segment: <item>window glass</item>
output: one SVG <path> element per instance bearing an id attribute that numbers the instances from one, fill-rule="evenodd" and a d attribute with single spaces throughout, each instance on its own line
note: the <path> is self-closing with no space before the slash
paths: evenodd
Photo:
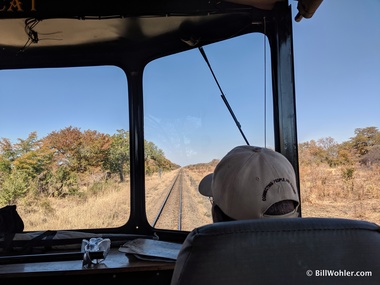
<path id="1" fill-rule="evenodd" d="M 223 94 L 239 124 L 244 135 L 250 145 L 265 146 L 272 149 L 274 145 L 273 132 L 273 108 L 271 92 L 270 63 L 265 35 L 256 33 L 202 47 L 212 68 L 210 69 L 198 48 L 156 60 L 147 65 L 144 75 L 144 122 L 146 144 L 151 145 L 146 150 L 146 198 L 148 221 L 157 228 L 189 230 L 212 221 L 209 200 L 198 193 L 198 184 L 205 175 L 212 172 L 219 160 L 233 147 L 247 144 L 221 95 Z M 183 193 L 167 196 L 171 188 L 173 193 Z M 161 210 L 167 197 L 166 206 Z M 173 207 L 170 211 L 164 210 Z"/>
<path id="2" fill-rule="evenodd" d="M 0 96 L 2 108 L 0 114 L 0 206 L 11 204 L 17 205 L 17 209 L 25 224 L 25 231 L 44 230 L 98 228 L 121 226 L 129 219 L 129 147 L 127 134 L 129 126 L 128 119 L 128 105 L 126 77 L 121 69 L 111 66 L 96 67 L 5 70 L 0 71 Z"/>

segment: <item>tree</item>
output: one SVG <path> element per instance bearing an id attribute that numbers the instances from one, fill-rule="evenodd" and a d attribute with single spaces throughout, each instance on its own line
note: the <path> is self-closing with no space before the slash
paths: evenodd
<path id="1" fill-rule="evenodd" d="M 28 152 L 23 154 L 15 159 L 13 163 L 15 170 L 24 172 L 30 179 L 34 178 L 43 172 L 49 169 L 52 163 L 53 154 L 51 150 L 46 148 L 47 147 L 42 147 Z"/>
<path id="2" fill-rule="evenodd" d="M 81 139 L 81 143 L 77 153 L 76 152 L 77 157 L 76 159 L 82 171 L 86 171 L 90 168 L 100 168 L 103 164 L 107 157 L 109 148 L 110 148 L 112 141 L 111 136 L 103 134 L 96 131 L 88 130 L 82 134 Z"/>
<path id="3" fill-rule="evenodd" d="M 130 151 L 129 136 L 129 132 L 122 129 L 117 130 L 117 134 L 112 135 L 112 141 L 109 148 L 108 152 L 108 156 L 104 163 L 104 168 L 109 169 L 111 173 L 118 173 L 119 175 L 120 182 L 124 182 L 124 172 L 129 171 L 130 161 Z"/>
<path id="4" fill-rule="evenodd" d="M 318 140 L 317 145 L 320 146 L 321 150 L 321 154 L 323 158 L 323 159 L 330 167 L 335 166 L 339 164 L 338 149 L 338 143 L 331 137 L 325 137 L 327 138 L 322 138 Z"/>
<path id="5" fill-rule="evenodd" d="M 71 126 L 69 126 L 57 132 L 55 131 L 46 136 L 43 143 L 54 152 L 54 159 L 57 166 L 62 165 L 67 165 L 74 171 L 78 170 L 78 163 L 76 160 L 78 156 L 77 153 L 79 149 L 81 142 L 81 138 L 82 134 L 79 128 L 75 128 Z"/>
<path id="6" fill-rule="evenodd" d="M 67 165 L 62 165 L 56 169 L 52 172 L 50 172 L 47 178 L 48 184 L 47 190 L 49 195 L 56 196 L 62 196 L 68 194 L 74 194 L 79 190 L 77 173 L 73 172 Z"/>
<path id="7" fill-rule="evenodd" d="M 363 155 L 367 154 L 370 148 L 375 145 L 380 145 L 380 134 L 377 128 L 373 126 L 372 127 L 360 128 L 355 129 L 355 137 L 351 137 L 350 139 L 350 143 L 352 144 L 353 149 L 355 149 L 359 156 L 363 156 Z"/>
<path id="8" fill-rule="evenodd" d="M 53 154 L 51 150 L 43 146 L 41 141 L 37 138 L 37 132 L 34 131 L 28 135 L 28 138 L 24 140 L 19 138 L 18 140 L 19 142 L 14 145 L 14 150 L 17 155 L 13 162 L 13 165 L 16 170 L 24 172 L 28 177 L 33 178 L 37 176 L 44 171 L 51 165 L 52 159 Z"/>
<path id="9" fill-rule="evenodd" d="M 79 128 L 75 128 L 70 126 L 57 132 L 53 132 L 46 137 L 43 143 L 54 152 L 54 159 L 57 165 L 65 165 L 69 167 L 71 171 L 84 173 L 90 169 L 88 168 L 99 168 L 103 165 L 103 161 L 106 159 L 112 140 L 109 135 L 107 135 L 91 130 L 87 130 L 82 133 Z"/>
<path id="10" fill-rule="evenodd" d="M 299 144 L 300 162 L 306 165 L 311 165 L 316 164 L 318 165 L 323 162 L 324 158 L 324 151 L 322 147 L 318 145 L 318 143 L 314 140 L 309 141 L 311 142 L 306 142 Z"/>
<path id="11" fill-rule="evenodd" d="M 18 140 L 19 142 L 14 145 L 14 149 L 16 153 L 17 156 L 20 156 L 29 152 L 35 150 L 40 147 L 40 142 L 38 139 L 37 132 L 35 131 L 33 132 L 32 132 L 28 135 L 27 139 L 23 140 L 24 139 L 18 138 Z"/>
<path id="12" fill-rule="evenodd" d="M 1 186 L 0 197 L 0 203 L 8 205 L 13 204 L 15 203 L 17 199 L 25 195 L 29 189 L 28 184 L 27 176 L 21 171 L 11 171 L 13 172 L 6 176 Z"/>
<path id="13" fill-rule="evenodd" d="M 160 149 L 152 142 L 144 141 L 144 148 L 145 156 L 144 154 L 145 162 L 145 168 L 146 174 L 151 174 L 155 172 L 157 172 L 161 170 L 168 170 L 173 169 L 178 167 L 179 166 L 175 165 L 165 157 L 164 152 Z"/>
<path id="14" fill-rule="evenodd" d="M 10 174 L 12 167 L 12 163 L 16 157 L 16 152 L 10 140 L 6 138 L 1 138 L 0 143 L 0 172 L 6 173 Z"/>
<path id="15" fill-rule="evenodd" d="M 352 146 L 350 142 L 344 142 L 339 145 L 338 146 L 338 155 L 340 164 L 347 165 L 352 165 L 355 161 L 355 152 L 352 148 Z"/>
<path id="16" fill-rule="evenodd" d="M 12 168 L 12 164 L 10 160 L 8 159 L 4 155 L 0 154 L 0 178 L 2 173 L 6 174 L 10 174 Z"/>

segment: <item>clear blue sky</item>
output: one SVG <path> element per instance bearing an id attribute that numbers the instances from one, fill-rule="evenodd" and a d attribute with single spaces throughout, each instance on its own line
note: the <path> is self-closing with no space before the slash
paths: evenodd
<path id="1" fill-rule="evenodd" d="M 339 142 L 345 141 L 354 136 L 354 129 L 372 126 L 380 127 L 380 35 L 380 0 L 374 0 L 360 1 L 350 0 L 330 1 L 324 1 L 311 19 L 303 19 L 300 23 L 293 23 L 295 63 L 298 126 L 299 142 L 326 137 L 332 137 Z M 293 5 L 294 12 L 297 5 Z"/>
<path id="2" fill-rule="evenodd" d="M 380 0 L 357 1 L 351 0 L 330 1 L 324 0 L 312 19 L 304 19 L 298 23 L 293 21 L 298 136 L 300 142 L 330 137 L 340 143 L 354 136 L 354 129 L 372 126 L 380 128 Z M 207 162 L 214 158 L 221 158 L 229 149 L 238 144 L 245 144 L 221 99 L 219 90 L 199 52 L 196 48 L 179 58 L 175 56 L 147 66 L 144 82 L 145 98 L 145 128 L 147 139 L 156 143 L 171 160 L 181 165 L 199 162 Z M 0 92 L 2 107 L 0 114 L 0 137 L 10 138 L 14 143 L 19 138 L 25 139 L 30 132 L 37 130 L 39 137 L 71 125 L 85 130 L 92 129 L 112 134 L 118 129 L 128 129 L 127 100 L 125 96 L 127 89 L 122 71 L 110 68 L 98 70 L 87 70 L 86 75 L 74 70 L 34 72 L 26 71 L 0 71 Z M 221 86 L 251 144 L 271 146 L 270 126 L 264 140 L 264 125 L 271 126 L 271 119 L 265 124 L 263 117 L 271 118 L 270 108 L 263 115 L 263 104 L 270 104 L 270 99 L 265 103 L 262 94 L 271 92 L 270 82 L 264 85 L 263 66 L 264 43 L 262 35 L 253 38 L 245 36 L 236 42 L 204 47 Z M 179 79 L 168 81 L 171 75 L 170 71 L 183 74 L 185 78 L 192 78 L 194 84 Z M 229 52 L 239 44 L 242 48 L 237 57 L 233 57 Z M 290 1 L 295 16 L 297 1 Z M 254 127 L 250 126 L 252 121 L 258 122 Z M 185 62 L 191 57 L 191 65 Z M 156 108 L 164 104 L 166 109 Z M 91 93 L 91 100 L 86 96 Z"/>

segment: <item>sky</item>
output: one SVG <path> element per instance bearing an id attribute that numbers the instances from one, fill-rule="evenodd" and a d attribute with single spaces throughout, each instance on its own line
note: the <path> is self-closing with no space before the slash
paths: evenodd
<path id="1" fill-rule="evenodd" d="M 300 142 L 327 137 L 331 137 L 339 142 L 346 141 L 353 137 L 355 129 L 373 126 L 380 128 L 380 30 L 380 0 L 370 0 L 361 2 L 353 0 L 324 1 L 311 19 L 304 19 L 300 22 L 293 22 L 294 43 L 298 133 Z M 293 5 L 293 13 L 295 13 L 295 5 Z"/>
<path id="2" fill-rule="evenodd" d="M 380 0 L 357 1 L 351 0 L 325 0 L 312 18 L 293 23 L 296 102 L 297 106 L 297 128 L 299 142 L 331 137 L 340 143 L 354 137 L 354 129 L 374 126 L 380 129 Z M 245 143 L 226 107 L 220 97 L 221 93 L 199 51 L 195 49 L 180 55 L 155 61 L 146 67 L 144 80 L 145 138 L 157 144 L 169 159 L 181 165 L 210 161 L 214 158 L 220 158 L 234 146 Z M 40 138 L 51 132 L 70 126 L 78 127 L 82 130 L 92 129 L 111 134 L 120 129 L 128 130 L 128 120 L 125 75 L 117 68 L 106 67 L 97 69 L 74 70 L 70 69 L 42 71 L 0 71 L 0 95 L 3 106 L 0 113 L 0 136 L 17 143 L 17 138 L 25 139 L 38 126 L 38 134 Z M 269 49 L 262 34 L 243 36 L 233 41 L 203 47 L 219 83 L 241 126 L 251 145 L 272 147 L 270 95 L 271 89 L 269 63 Z M 295 17 L 297 1 L 289 1 Z M 238 53 L 231 52 L 238 48 Z M 178 73 L 178 78 L 171 80 Z"/>

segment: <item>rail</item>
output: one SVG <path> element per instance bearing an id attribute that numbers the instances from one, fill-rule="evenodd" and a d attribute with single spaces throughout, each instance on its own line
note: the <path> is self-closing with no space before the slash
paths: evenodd
<path id="1" fill-rule="evenodd" d="M 167 212 L 172 221 L 174 216 L 178 216 L 177 223 L 177 229 L 181 231 L 182 225 L 182 207 L 183 199 L 182 201 L 183 191 L 183 170 L 181 169 L 176 176 L 173 181 L 164 200 L 161 205 L 157 214 L 152 224 L 153 227 L 156 227 L 160 223 L 165 220 L 162 213 Z M 176 215 L 172 213 L 178 214 Z"/>

